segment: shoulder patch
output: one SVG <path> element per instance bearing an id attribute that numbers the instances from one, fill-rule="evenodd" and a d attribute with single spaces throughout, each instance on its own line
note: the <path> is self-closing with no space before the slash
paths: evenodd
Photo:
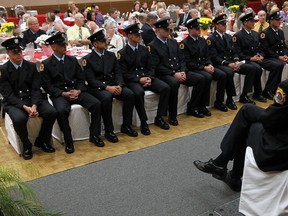
<path id="1" fill-rule="evenodd" d="M 211 44 L 211 40 L 209 39 L 208 38 L 206 42 L 209 47 Z"/>
<path id="2" fill-rule="evenodd" d="M 266 35 L 265 34 L 263 31 L 260 35 L 260 38 L 263 39 L 264 39 Z"/>
<path id="3" fill-rule="evenodd" d="M 180 49 L 184 49 L 185 46 L 184 43 L 180 43 L 179 47 Z"/>
<path id="4" fill-rule="evenodd" d="M 286 102 L 286 95 L 282 88 L 278 87 L 275 95 L 274 98 L 275 103 L 282 105 Z"/>
<path id="5" fill-rule="evenodd" d="M 151 52 L 151 48 L 148 44 L 147 48 L 149 52 L 150 54 Z"/>
<path id="6" fill-rule="evenodd" d="M 86 59 L 83 59 L 82 62 L 82 66 L 86 66 L 87 64 L 87 63 Z"/>
<path id="7" fill-rule="evenodd" d="M 44 70 L 44 66 L 43 62 L 40 66 L 39 72 L 43 72 Z"/>
<path id="8" fill-rule="evenodd" d="M 121 55 L 118 51 L 117 56 L 117 60 L 120 60 L 121 59 Z"/>
<path id="9" fill-rule="evenodd" d="M 237 37 L 235 36 L 233 36 L 232 39 L 233 42 L 236 42 L 237 41 Z"/>

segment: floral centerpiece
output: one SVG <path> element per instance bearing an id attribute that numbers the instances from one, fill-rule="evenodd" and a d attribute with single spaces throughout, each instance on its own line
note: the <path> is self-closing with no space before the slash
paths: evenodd
<path id="1" fill-rule="evenodd" d="M 230 9 L 232 13 L 236 13 L 239 9 L 239 5 L 232 5 L 227 8 Z"/>
<path id="2" fill-rule="evenodd" d="M 1 26 L 0 31 L 1 33 L 5 33 L 8 35 L 6 36 L 11 36 L 13 35 L 13 31 L 15 27 L 15 24 L 12 22 L 5 22 L 7 23 L 2 23 Z"/>
<path id="3" fill-rule="evenodd" d="M 209 29 L 212 24 L 212 20 L 211 18 L 201 17 L 199 20 L 199 25 L 201 29 L 205 30 Z"/>
<path id="4" fill-rule="evenodd" d="M 131 18 L 136 19 L 138 19 L 140 14 L 139 12 L 133 12 L 131 16 Z"/>

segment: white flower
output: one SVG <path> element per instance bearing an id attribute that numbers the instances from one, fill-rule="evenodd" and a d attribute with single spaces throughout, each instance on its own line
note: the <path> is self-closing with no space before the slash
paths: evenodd
<path id="1" fill-rule="evenodd" d="M 140 14 L 139 12 L 133 12 L 132 14 L 132 18 L 138 18 Z"/>
<path id="2" fill-rule="evenodd" d="M 47 39 L 51 36 L 44 34 L 43 34 L 38 37 L 37 38 L 35 41 L 35 43 L 36 43 L 40 46 L 45 45 L 46 38 Z"/>

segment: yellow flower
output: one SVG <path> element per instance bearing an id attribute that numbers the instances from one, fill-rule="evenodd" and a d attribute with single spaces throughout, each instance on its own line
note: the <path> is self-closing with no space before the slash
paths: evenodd
<path id="1" fill-rule="evenodd" d="M 93 9 L 90 7 L 85 8 L 89 11 L 91 11 Z"/>
<path id="2" fill-rule="evenodd" d="M 201 17 L 199 20 L 199 24 L 201 28 L 205 30 L 209 28 L 210 27 L 212 23 L 212 19 L 211 18 Z"/>
<path id="3" fill-rule="evenodd" d="M 13 30 L 15 27 L 14 23 L 12 22 L 8 22 L 6 23 L 2 23 L 1 25 L 0 32 L 8 32 L 13 31 Z"/>
<path id="4" fill-rule="evenodd" d="M 233 12 L 231 13 L 236 13 L 239 9 L 239 5 L 231 5 L 233 6 L 229 6 L 228 9 L 229 9 Z"/>

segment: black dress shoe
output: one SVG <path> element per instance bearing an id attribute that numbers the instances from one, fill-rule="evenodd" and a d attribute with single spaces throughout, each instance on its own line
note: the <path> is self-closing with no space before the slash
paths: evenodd
<path id="1" fill-rule="evenodd" d="M 226 107 L 227 107 L 232 110 L 237 110 L 237 107 L 234 101 L 228 100 L 226 102 Z"/>
<path id="2" fill-rule="evenodd" d="M 175 126 L 179 125 L 178 121 L 176 117 L 169 117 L 168 119 L 168 123 L 171 125 Z"/>
<path id="3" fill-rule="evenodd" d="M 154 122 L 154 124 L 162 129 L 167 130 L 170 128 L 168 124 L 164 121 L 162 117 L 155 117 Z"/>
<path id="4" fill-rule="evenodd" d="M 65 146 L 65 151 L 67 154 L 71 154 L 74 153 L 75 149 L 74 151 L 74 144 L 72 143 L 66 143 Z"/>
<path id="5" fill-rule="evenodd" d="M 39 148 L 41 148 L 44 152 L 51 153 L 55 152 L 55 148 L 51 146 L 51 145 L 46 143 L 42 143 L 42 144 L 38 142 L 34 142 L 36 143 L 34 145 Z"/>
<path id="6" fill-rule="evenodd" d="M 228 110 L 226 106 L 221 102 L 215 102 L 214 104 L 214 108 L 215 108 L 223 112 L 227 112 Z"/>
<path id="7" fill-rule="evenodd" d="M 147 123 L 146 122 L 142 122 L 140 128 L 141 133 L 144 135 L 150 135 L 150 130 Z"/>
<path id="8" fill-rule="evenodd" d="M 227 174 L 227 168 L 225 167 L 220 167 L 215 165 L 212 159 L 211 158 L 208 162 L 204 162 L 197 160 L 193 162 L 196 167 L 201 171 L 212 174 L 213 177 L 218 179 L 220 180 L 224 180 Z"/>
<path id="9" fill-rule="evenodd" d="M 106 132 L 105 134 L 105 138 L 110 142 L 114 143 L 118 142 L 118 138 L 113 131 L 111 132 Z"/>
<path id="10" fill-rule="evenodd" d="M 121 128 L 121 132 L 127 134 L 129 136 L 133 137 L 137 137 L 138 135 L 138 134 L 135 130 L 131 128 L 131 126 L 126 125 L 122 125 Z"/>
<path id="11" fill-rule="evenodd" d="M 89 140 L 90 142 L 95 144 L 96 146 L 100 147 L 104 147 L 105 145 L 103 141 L 100 137 L 96 136 L 90 136 Z"/>
<path id="12" fill-rule="evenodd" d="M 270 100 L 273 100 L 274 96 L 274 94 L 270 91 L 264 91 L 263 94 L 264 97 Z"/>
<path id="13" fill-rule="evenodd" d="M 199 118 L 204 118 L 204 114 L 199 111 L 199 109 L 190 109 L 192 110 L 187 110 L 187 115 L 189 115 Z"/>
<path id="14" fill-rule="evenodd" d="M 202 108 L 201 106 L 199 111 L 203 114 L 205 115 L 203 116 L 211 116 L 212 115 L 210 111 L 204 106 Z"/>
<path id="15" fill-rule="evenodd" d="M 255 100 L 259 102 L 263 102 L 263 103 L 267 102 L 267 99 L 261 95 L 257 94 L 254 94 L 252 98 L 254 99 L 252 100 Z"/>
<path id="16" fill-rule="evenodd" d="M 22 155 L 24 160 L 28 160 L 32 159 L 33 155 L 32 150 L 31 149 L 27 149 L 25 150 L 24 150 Z"/>
<path id="17" fill-rule="evenodd" d="M 242 180 L 239 178 L 232 178 L 231 175 L 231 171 L 226 175 L 226 179 L 225 177 L 224 181 L 233 191 L 240 192 L 241 190 L 242 184 Z"/>
<path id="18" fill-rule="evenodd" d="M 247 95 L 241 95 L 239 101 L 240 103 L 244 103 L 244 104 L 248 103 L 255 104 L 255 103 L 252 99 L 251 101 Z"/>

